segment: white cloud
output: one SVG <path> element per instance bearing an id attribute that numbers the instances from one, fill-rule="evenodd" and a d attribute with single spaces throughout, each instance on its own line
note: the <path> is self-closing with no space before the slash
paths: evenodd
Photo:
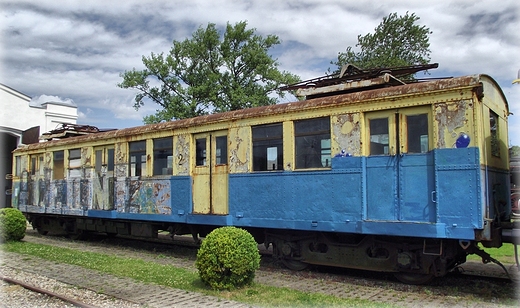
<path id="1" fill-rule="evenodd" d="M 403 15 L 408 11 L 420 17 L 419 24 L 427 26 L 433 32 L 430 37 L 432 62 L 439 62 L 440 68 L 431 73 L 440 76 L 452 76 L 481 73 L 489 74 L 500 83 L 515 115 L 510 118 L 511 139 L 514 144 L 520 144 L 520 96 L 520 85 L 510 86 L 520 67 L 520 32 L 520 10 L 516 0 L 493 1 L 487 0 L 476 2 L 472 0 L 427 2 L 399 0 L 378 1 L 330 0 L 247 1 L 231 0 L 154 1 L 148 0 L 106 1 L 96 0 L 90 1 L 19 0 L 2 3 L 2 71 L 1 82 L 31 96 L 39 96 L 43 93 L 50 93 L 57 97 L 71 97 L 78 106 L 79 120 L 104 127 L 119 127 L 139 125 L 143 116 L 154 113 L 157 105 L 147 104 L 138 111 L 133 108 L 134 91 L 121 89 L 116 86 L 121 80 L 120 73 L 133 68 L 143 69 L 141 56 L 168 51 L 173 40 L 182 40 L 188 37 L 200 26 L 205 27 L 210 21 L 223 28 L 227 22 L 247 21 L 261 35 L 276 34 L 283 42 L 273 50 L 282 70 L 289 71 L 307 79 L 323 75 L 339 52 L 357 43 L 357 36 L 371 33 L 384 17 L 393 12 Z"/>
<path id="2" fill-rule="evenodd" d="M 46 95 L 45 94 L 31 98 L 29 105 L 35 107 L 41 107 L 43 104 L 51 102 L 54 103 L 59 103 L 64 105 L 73 106 L 77 107 L 77 106 L 72 99 L 68 98 L 63 99 L 60 97 L 52 95 Z"/>

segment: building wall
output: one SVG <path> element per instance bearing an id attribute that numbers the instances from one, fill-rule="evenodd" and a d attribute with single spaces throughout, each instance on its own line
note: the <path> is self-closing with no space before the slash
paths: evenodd
<path id="1" fill-rule="evenodd" d="M 67 123 L 76 124 L 77 118 L 77 107 L 73 105 L 60 102 L 48 102 L 38 105 L 31 103 L 31 97 L 0 83 L 0 157 L 0 209 L 10 205 L 10 196 L 6 193 L 11 187 L 11 181 L 6 179 L 6 175 L 12 173 L 12 157 L 11 153 L 22 141 L 22 135 L 25 130 L 34 127 L 39 127 L 40 135 L 45 132 L 55 129 L 61 123 Z"/>

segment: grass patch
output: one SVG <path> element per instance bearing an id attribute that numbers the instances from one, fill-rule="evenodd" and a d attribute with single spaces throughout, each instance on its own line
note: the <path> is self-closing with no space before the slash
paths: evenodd
<path id="1" fill-rule="evenodd" d="M 499 248 L 483 248 L 479 243 L 479 247 L 488 253 L 494 258 L 501 262 L 502 263 L 506 263 L 515 264 L 514 251 L 515 248 L 513 244 L 509 243 L 505 243 Z M 467 260 L 481 260 L 481 257 L 477 256 L 479 255 L 468 255 Z"/>
<path id="2" fill-rule="evenodd" d="M 24 242 L 10 242 L 1 245 L 2 250 L 32 256 L 59 263 L 71 264 L 121 277 L 128 277 L 146 283 L 152 283 L 193 292 L 197 292 L 263 307 L 312 307 L 316 306 L 339 307 L 349 306 L 356 307 L 393 307 L 388 304 L 377 303 L 360 299 L 347 299 L 316 293 L 307 293 L 287 288 L 272 287 L 255 283 L 244 288 L 230 291 L 214 291 L 206 287 L 199 278 L 197 272 L 168 265 L 159 264 L 134 258 L 125 258 L 107 254 L 79 251 L 71 249 Z"/>

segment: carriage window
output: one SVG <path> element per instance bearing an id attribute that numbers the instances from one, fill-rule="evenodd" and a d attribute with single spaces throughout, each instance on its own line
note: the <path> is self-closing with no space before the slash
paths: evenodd
<path id="1" fill-rule="evenodd" d="M 130 176 L 143 176 L 146 172 L 146 141 L 138 141 L 129 143 L 130 168 Z"/>
<path id="2" fill-rule="evenodd" d="M 153 174 L 156 175 L 171 175 L 173 172 L 173 139 L 170 137 L 166 138 L 156 139 L 153 140 L 154 149 Z"/>
<path id="3" fill-rule="evenodd" d="M 56 151 L 54 152 L 53 153 L 53 179 L 64 179 L 64 151 Z"/>
<path id="4" fill-rule="evenodd" d="M 276 123 L 278 124 L 259 125 L 261 126 L 252 127 L 253 149 L 253 171 L 283 170 L 283 134 L 282 123 Z"/>
<path id="5" fill-rule="evenodd" d="M 69 150 L 69 176 L 72 177 L 80 177 L 81 175 L 81 168 L 80 170 L 81 164 L 81 150 L 79 149 L 71 149 L 73 150 Z"/>
<path id="6" fill-rule="evenodd" d="M 199 138 L 201 139 L 196 139 L 196 166 L 205 166 L 206 164 L 206 138 Z"/>
<path id="7" fill-rule="evenodd" d="M 31 175 L 35 175 L 36 174 L 37 166 L 37 161 L 38 161 L 36 156 L 31 156 L 30 165 L 30 173 Z"/>
<path id="8" fill-rule="evenodd" d="M 15 176 L 19 177 L 20 176 L 21 176 L 22 171 L 21 160 L 21 156 L 16 156 L 15 159 Z"/>
<path id="9" fill-rule="evenodd" d="M 294 122 L 296 154 L 296 169 L 330 167 L 331 148 L 330 147 L 330 119 L 327 117 L 313 119 L 296 121 Z"/>
<path id="10" fill-rule="evenodd" d="M 497 114 L 491 111 L 490 112 L 490 130 L 491 150 L 491 154 L 496 157 L 500 157 L 500 153 L 499 134 L 499 118 Z"/>
<path id="11" fill-rule="evenodd" d="M 95 153 L 95 171 L 99 174 L 101 174 L 103 162 L 103 150 L 96 150 Z"/>
<path id="12" fill-rule="evenodd" d="M 369 125 L 370 133 L 370 155 L 389 155 L 389 135 L 388 118 L 379 118 L 377 119 L 370 119 Z"/>
<path id="13" fill-rule="evenodd" d="M 107 149 L 107 170 L 110 171 L 114 171 L 115 161 L 115 153 L 114 148 L 111 148 Z"/>
<path id="14" fill-rule="evenodd" d="M 114 149 L 112 148 L 101 148 L 103 149 L 99 149 L 95 150 L 95 171 L 99 174 L 101 174 L 102 170 L 102 166 L 106 166 L 106 171 L 109 172 L 114 171 Z"/>
<path id="15" fill-rule="evenodd" d="M 219 136 L 215 138 L 216 146 L 216 164 L 219 165 L 223 165 L 227 164 L 227 136 Z"/>
<path id="16" fill-rule="evenodd" d="M 408 153 L 425 153 L 429 151 L 428 142 L 428 121 L 427 114 L 420 114 L 418 115 L 411 115 L 407 116 L 407 131 L 408 149 Z"/>

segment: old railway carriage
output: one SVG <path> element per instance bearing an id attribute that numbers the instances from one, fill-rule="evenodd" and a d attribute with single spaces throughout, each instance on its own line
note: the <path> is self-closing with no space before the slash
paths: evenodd
<path id="1" fill-rule="evenodd" d="M 479 75 L 403 84 L 390 75 L 383 74 L 363 80 L 351 80 L 339 85 L 299 89 L 308 92 L 306 100 L 92 134 L 22 146 L 14 151 L 13 190 L 13 206 L 25 213 L 34 227 L 43 234 L 58 228 L 77 236 L 89 231 L 156 237 L 158 230 L 168 230 L 173 234 L 191 234 L 202 237 L 216 227 L 231 225 L 248 229 L 257 240 L 274 246 L 274 255 L 291 268 L 301 268 L 310 263 L 391 272 L 404 282 L 423 283 L 435 276 L 440 276 L 464 261 L 468 253 L 481 253 L 476 246 L 477 241 L 495 248 L 512 237 L 502 237 L 501 229 L 511 228 L 510 215 L 507 132 L 508 106 L 503 94 L 493 79 L 485 75 Z"/>

